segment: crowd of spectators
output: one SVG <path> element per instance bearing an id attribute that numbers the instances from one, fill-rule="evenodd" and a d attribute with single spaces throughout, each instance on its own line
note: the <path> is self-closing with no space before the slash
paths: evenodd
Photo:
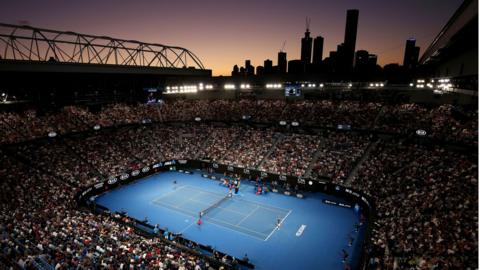
<path id="1" fill-rule="evenodd" d="M 358 174 L 351 183 L 353 187 L 369 192 L 376 202 L 377 217 L 374 228 L 373 243 L 371 250 L 372 259 L 370 263 L 371 269 L 474 269 L 477 264 L 478 241 L 477 198 L 478 181 L 477 163 L 466 155 L 437 146 L 424 146 L 414 143 L 395 140 L 391 141 L 382 140 L 361 166 Z"/>
<path id="2" fill-rule="evenodd" d="M 134 169 L 142 167 L 141 161 L 121 147 L 121 138 L 112 136 L 113 132 L 99 133 L 83 138 L 79 138 L 75 137 L 66 139 L 65 142 L 74 153 L 97 169 L 103 176 L 118 175 L 129 169 Z"/>
<path id="3" fill-rule="evenodd" d="M 267 171 L 283 175 L 293 175 L 299 177 L 303 176 L 308 168 L 319 146 L 320 137 L 313 135 L 291 134 L 284 134 L 270 155 L 259 167 L 260 170 Z"/>
<path id="4" fill-rule="evenodd" d="M 222 127 L 212 128 L 209 133 L 207 131 L 208 137 L 204 143 L 204 147 L 201 148 L 198 154 L 198 157 L 211 160 L 216 162 L 221 161 L 224 156 L 231 155 L 230 148 L 236 144 L 238 139 L 243 136 L 243 132 L 241 128 L 236 126 L 231 127 Z M 199 138 L 195 138 L 198 140 Z"/>
<path id="5" fill-rule="evenodd" d="M 47 144 L 41 143 L 35 143 L 20 145 L 16 150 L 20 157 L 31 161 L 35 167 L 40 169 L 51 175 L 53 175 L 69 183 L 74 186 L 85 185 L 96 183 L 103 179 L 98 170 L 85 160 L 75 154 L 67 145 L 62 142 L 52 142 Z"/>
<path id="6" fill-rule="evenodd" d="M 9 112 L 0 113 L 0 139 L 5 149 L 0 152 L 0 196 L 1 267 L 16 264 L 27 267 L 43 261 L 61 269 L 89 269 L 93 267 L 112 269 L 144 268 L 149 269 L 208 269 L 205 260 L 158 240 L 145 238 L 134 233 L 127 220 L 118 223 L 115 217 L 97 215 L 77 209 L 73 202 L 75 192 L 102 179 L 161 160 L 206 158 L 222 163 L 287 175 L 306 177 L 324 177 L 368 193 L 376 202 L 378 215 L 372 236 L 374 245 L 369 249 L 372 269 L 466 269 L 477 264 L 477 164 L 468 154 L 437 143 L 432 144 L 415 142 L 408 136 L 382 136 L 378 142 L 368 133 L 301 130 L 304 123 L 332 128 L 338 123 L 348 123 L 362 129 L 374 129 L 404 135 L 421 127 L 435 140 L 443 133 L 447 139 L 476 144 L 477 129 L 476 112 L 447 105 L 429 108 L 417 104 L 385 105 L 375 103 L 363 104 L 357 102 L 303 101 L 289 103 L 277 100 L 265 101 L 239 100 L 186 101 L 182 100 L 158 105 L 139 105 L 111 104 L 94 113 L 80 106 L 66 107 L 56 113 L 39 114 L 31 110 L 19 113 Z M 266 127 L 243 123 L 197 123 L 194 118 L 228 122 L 241 120 L 247 114 L 252 122 L 301 121 L 300 127 L 294 130 L 283 127 Z M 370 145 L 372 150 L 359 165 L 358 170 L 350 182 L 344 182 Z M 51 130 L 63 135 L 56 138 L 44 138 Z M 100 130 L 93 130 L 94 125 L 101 125 Z M 189 121 L 189 123 L 174 123 L 170 121 Z"/>
<path id="7" fill-rule="evenodd" d="M 353 168 L 367 149 L 369 142 L 369 137 L 361 134 L 343 133 L 335 133 L 331 132 L 322 137 L 321 146 L 319 150 L 315 161 L 312 167 L 310 177 L 317 178 L 322 177 L 326 177 L 336 182 L 343 183 L 347 178 L 349 173 Z"/>
<path id="8" fill-rule="evenodd" d="M 478 144 L 477 140 L 478 134 L 478 111 L 470 110 L 448 104 L 443 105 L 431 108 L 417 104 L 403 104 L 399 105 L 385 105 L 375 125 L 375 129 L 382 131 L 400 134 L 413 134 L 418 130 L 426 130 L 426 136 L 437 139 L 458 142 L 465 142 Z"/>
<path id="9" fill-rule="evenodd" d="M 358 129 L 370 129 L 373 125 L 374 121 L 380 110 L 382 104 L 376 103 L 365 103 L 350 101 L 335 102 L 330 100 L 322 100 L 318 101 L 300 101 L 287 103 L 281 117 L 282 119 L 290 121 L 297 121 L 311 125 L 315 125 L 335 128 L 339 125 L 349 125 L 353 128 Z"/>
<path id="10" fill-rule="evenodd" d="M 338 125 L 347 125 L 353 129 L 372 130 L 413 136 L 417 130 L 425 130 L 428 137 L 443 140 L 468 143 L 477 143 L 478 129 L 477 119 L 479 111 L 464 107 L 451 105 L 429 106 L 408 103 L 394 105 L 369 102 L 318 100 L 289 101 L 281 100 L 258 100 L 242 99 L 240 100 L 169 100 L 165 102 L 150 104 L 111 104 L 98 109 L 90 109 L 80 106 L 67 106 L 56 112 L 43 113 L 39 115 L 35 110 L 28 110 L 21 112 L 0 112 L 0 143 L 7 143 L 47 136 L 52 131 L 58 134 L 64 134 L 79 131 L 91 130 L 95 126 L 105 127 L 150 122 L 194 121 L 198 116 L 201 120 L 235 122 L 247 120 L 251 122 L 276 124 L 280 121 L 296 121 L 303 125 L 319 126 L 336 129 Z"/>
<path id="11" fill-rule="evenodd" d="M 186 253 L 174 245 L 163 242 L 158 238 L 149 239 L 136 234 L 133 228 L 132 223 L 128 218 L 123 218 L 122 222 L 117 221 L 118 215 L 96 215 L 92 213 L 76 209 L 73 197 L 78 189 L 47 174 L 7 157 L 4 153 L 0 153 L 0 176 L 2 180 L 0 192 L 0 226 L 1 240 L 0 267 L 30 269 L 43 262 L 52 266 L 57 269 L 210 269 L 207 261 L 193 253 Z"/>
<path id="12" fill-rule="evenodd" d="M 227 153 L 220 162 L 229 165 L 239 165 L 246 168 L 255 169 L 269 153 L 280 134 L 268 129 L 264 130 L 247 129 L 240 137 L 238 143 L 231 147 Z"/>

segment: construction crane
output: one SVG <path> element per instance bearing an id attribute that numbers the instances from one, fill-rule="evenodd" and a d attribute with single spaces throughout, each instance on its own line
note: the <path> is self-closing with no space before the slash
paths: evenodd
<path id="1" fill-rule="evenodd" d="M 308 17 L 306 17 L 306 32 L 309 32 L 310 25 L 311 19 Z"/>
<path id="2" fill-rule="evenodd" d="M 280 50 L 280 52 L 284 52 L 285 47 L 286 43 L 286 41 L 285 39 Z"/>

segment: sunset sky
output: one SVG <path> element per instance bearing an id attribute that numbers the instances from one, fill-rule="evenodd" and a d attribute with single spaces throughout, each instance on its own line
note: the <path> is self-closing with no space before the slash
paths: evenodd
<path id="1" fill-rule="evenodd" d="M 263 65 L 263 61 L 268 58 L 276 64 L 276 55 L 285 40 L 288 60 L 300 58 L 300 40 L 305 30 L 305 16 L 311 17 L 310 31 L 313 37 L 320 35 L 325 38 L 324 57 L 344 39 L 346 9 L 360 9 L 356 49 L 364 49 L 378 55 L 378 64 L 401 63 L 403 59 L 405 40 L 413 36 L 421 48 L 421 54 L 461 4 L 462 0 L 333 0 L 329 1 L 309 0 L 276 1 L 272 0 L 251 0 L 237 1 L 231 0 L 143 1 L 31 1 L 14 0 L 0 3 L 0 22 L 16 24 L 28 22 L 31 26 L 144 41 L 184 47 L 195 53 L 206 67 L 213 70 L 213 75 L 229 75 L 234 64 L 244 65 L 244 59 L 250 59 L 253 65 Z"/>

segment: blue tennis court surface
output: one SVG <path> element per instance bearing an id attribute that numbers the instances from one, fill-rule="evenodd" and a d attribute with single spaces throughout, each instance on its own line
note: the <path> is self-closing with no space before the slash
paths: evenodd
<path id="1" fill-rule="evenodd" d="M 342 260 L 342 249 L 348 251 L 353 266 L 358 263 L 360 252 L 360 245 L 363 240 L 363 229 L 355 233 L 354 226 L 360 217 L 353 210 L 324 204 L 323 199 L 339 199 L 323 194 L 308 194 L 304 199 L 273 193 L 259 196 L 255 194 L 254 187 L 243 180 L 239 194 L 223 200 L 229 191 L 226 187 L 219 185 L 219 182 L 201 177 L 199 172 L 189 175 L 177 172 L 163 172 L 108 192 L 98 197 L 95 201 L 113 211 L 125 211 L 131 216 L 141 220 L 148 218 L 149 222 L 176 233 L 182 233 L 185 238 L 213 247 L 218 250 L 240 258 L 246 254 L 257 269 L 345 269 Z M 204 214 L 201 225 L 196 224 L 200 213 L 212 205 L 216 206 Z M 350 236 L 355 238 L 353 245 L 348 245 Z M 277 221 L 281 221 L 281 227 L 277 227 Z"/>
<path id="2" fill-rule="evenodd" d="M 207 222 L 219 225 L 237 232 L 252 236 L 261 240 L 267 240 L 274 231 L 277 226 L 277 220 L 283 221 L 290 214 L 290 210 L 279 208 L 245 200 L 236 195 L 231 198 L 225 198 L 225 195 L 212 192 L 195 187 L 189 186 L 180 186 L 176 190 L 154 200 L 153 203 L 191 216 L 195 218 L 199 216 L 199 212 L 210 207 L 220 201 L 221 203 L 206 213 L 202 219 Z"/>

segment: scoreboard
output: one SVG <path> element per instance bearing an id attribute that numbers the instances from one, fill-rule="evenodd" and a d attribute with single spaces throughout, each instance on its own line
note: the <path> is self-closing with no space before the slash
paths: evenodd
<path id="1" fill-rule="evenodd" d="M 302 95 L 301 86 L 300 84 L 294 83 L 286 83 L 285 86 L 285 96 L 288 97 L 299 97 Z"/>

